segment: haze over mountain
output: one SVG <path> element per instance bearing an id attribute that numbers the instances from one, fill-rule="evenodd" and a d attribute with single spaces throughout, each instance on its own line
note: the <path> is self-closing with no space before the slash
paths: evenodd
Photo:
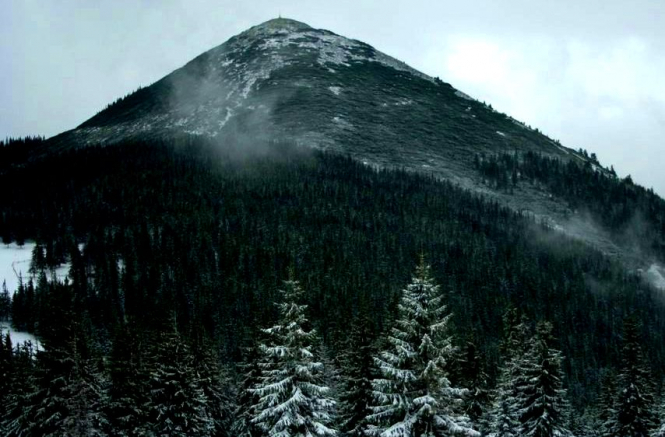
<path id="1" fill-rule="evenodd" d="M 153 84 L 115 102 L 77 128 L 53 138 L 49 147 L 73 147 L 99 143 L 111 144 L 133 139 L 163 138 L 177 134 L 192 134 L 240 144 L 249 151 L 270 140 L 289 140 L 305 146 L 348 154 L 368 165 L 384 168 L 402 168 L 434 175 L 488 195 L 518 211 L 530 214 L 569 234 L 588 242 L 604 251 L 627 259 L 631 268 L 649 268 L 654 260 L 630 244 L 619 243 L 616 238 L 582 211 L 573 212 L 567 202 L 541 187 L 523 185 L 510 193 L 490 188 L 474 169 L 474 159 L 477 155 L 531 152 L 589 165 L 610 178 L 610 173 L 596 162 L 506 115 L 498 112 L 439 79 L 430 77 L 364 43 L 290 19 L 280 18 L 257 25 L 197 57 L 186 65 Z"/>

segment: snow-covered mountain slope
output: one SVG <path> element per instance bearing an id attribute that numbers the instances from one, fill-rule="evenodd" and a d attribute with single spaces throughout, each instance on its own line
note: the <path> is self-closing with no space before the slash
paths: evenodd
<path id="1" fill-rule="evenodd" d="M 186 133 L 223 139 L 257 141 L 263 138 L 279 138 L 292 139 L 309 146 L 344 151 L 372 164 L 406 166 L 444 173 L 446 177 L 461 178 L 456 169 L 478 151 L 534 150 L 564 157 L 574 152 L 556 145 L 545 137 L 504 115 L 495 112 L 449 85 L 422 73 L 364 43 L 350 39 L 288 19 L 275 19 L 249 29 L 197 58 L 154 84 L 118 101 L 77 128 L 55 138 L 58 144 L 79 145 L 101 142 L 112 143 L 127 139 Z"/>
<path id="2" fill-rule="evenodd" d="M 186 133 L 214 138 L 222 142 L 232 142 L 248 149 L 275 139 L 290 141 L 307 146 L 346 153 L 369 165 L 380 167 L 397 167 L 429 173 L 486 194 L 504 204 L 548 221 L 555 228 L 590 242 L 607 253 L 624 253 L 603 230 L 580 218 L 572 217 L 566 203 L 535 186 L 525 186 L 509 194 L 488 189 L 472 166 L 476 154 L 531 151 L 581 163 L 586 158 L 506 115 L 495 111 L 442 81 L 428 76 L 362 42 L 344 37 L 292 20 L 280 18 L 255 26 L 207 52 L 152 85 L 119 100 L 78 127 L 51 139 L 48 147 L 53 150 L 97 143 L 111 144 L 130 139 L 147 139 Z"/>

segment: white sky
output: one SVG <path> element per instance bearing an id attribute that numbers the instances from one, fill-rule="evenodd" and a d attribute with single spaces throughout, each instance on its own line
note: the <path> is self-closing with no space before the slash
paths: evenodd
<path id="1" fill-rule="evenodd" d="M 636 181 L 665 195 L 665 140 L 665 0 L 524 0 L 410 1 L 223 0 L 0 0 L 0 137 L 34 134 L 53 135 L 76 126 L 117 98 L 153 82 L 202 53 L 251 26 L 282 15 L 368 43 L 430 75 L 437 76 L 466 93 L 562 141 L 564 145 L 596 152 L 604 165 L 613 164 L 620 175 L 631 174 Z"/>

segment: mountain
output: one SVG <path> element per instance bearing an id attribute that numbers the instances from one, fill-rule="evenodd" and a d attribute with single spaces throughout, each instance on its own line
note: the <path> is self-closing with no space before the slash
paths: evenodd
<path id="1" fill-rule="evenodd" d="M 117 101 L 78 127 L 50 140 L 50 150 L 100 143 L 110 144 L 128 140 L 159 138 L 185 133 L 240 144 L 249 149 L 264 141 L 279 139 L 315 148 L 347 154 L 368 165 L 383 168 L 400 168 L 431 174 L 492 197 L 516 210 L 532 215 L 573 236 L 584 240 L 608 253 L 624 257 L 631 267 L 649 267 L 650 259 L 630 244 L 624 244 L 584 214 L 577 215 L 567 202 L 538 187 L 526 185 L 507 193 L 487 185 L 474 168 L 474 158 L 480 155 L 535 153 L 592 167 L 610 178 L 610 172 L 584 154 L 565 147 L 541 133 L 469 96 L 438 79 L 426 75 L 360 41 L 350 39 L 289 19 L 279 18 L 255 26 L 197 57 L 186 65 L 153 84 Z"/>
<path id="2" fill-rule="evenodd" d="M 0 236 L 5 243 L 29 244 L 32 257 L 30 275 L 13 294 L 3 292 L 2 318 L 10 314 L 15 328 L 38 335 L 46 351 L 26 360 L 0 393 L 13 406 L 0 416 L 0 435 L 61 433 L 75 425 L 80 435 L 161 434 L 177 418 L 185 418 L 185 428 L 204 423 L 214 415 L 219 436 L 239 410 L 249 414 L 260 368 L 251 369 L 261 351 L 256 342 L 275 337 L 258 329 L 276 321 L 284 283 L 301 283 L 300 300 L 330 364 L 358 365 L 349 373 L 368 382 L 374 348 L 393 344 L 385 339 L 393 326 L 409 326 L 402 300 L 415 266 L 449 308 L 451 340 L 460 350 L 446 369 L 452 381 L 475 387 L 472 412 L 478 428 L 487 425 L 489 387 L 509 392 L 501 366 L 513 361 L 515 372 L 536 370 L 535 363 L 516 364 L 519 357 L 552 356 L 555 388 L 565 384 L 571 405 L 581 414 L 563 414 L 575 422 L 606 421 L 621 405 L 608 406 L 636 373 L 641 391 L 654 396 L 653 383 L 665 376 L 665 278 L 665 200 L 599 164 L 594 154 L 570 149 L 457 90 L 361 43 L 290 20 L 276 19 L 247 30 L 153 84 L 115 102 L 77 128 L 50 139 L 30 138 L 0 142 Z M 59 281 L 50 272 L 65 263 L 70 266 L 67 281 Z M 182 384 L 186 404 L 168 394 Z M 236 374 L 244 360 L 248 372 L 246 380 Z M 213 384 L 214 374 L 224 380 L 224 387 Z M 189 429 L 189 435 L 211 435 L 207 432 Z M 622 324 L 632 339 L 625 345 Z"/>

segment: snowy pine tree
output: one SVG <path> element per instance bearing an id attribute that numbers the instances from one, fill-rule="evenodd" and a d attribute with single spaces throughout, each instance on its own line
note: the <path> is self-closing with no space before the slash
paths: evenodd
<path id="1" fill-rule="evenodd" d="M 386 437 L 430 437 L 457 434 L 475 436 L 480 434 L 471 428 L 468 417 L 458 412 L 462 409 L 462 397 L 467 390 L 453 387 L 447 377 L 446 364 L 454 353 L 448 326 L 451 315 L 447 311 L 438 287 L 430 276 L 430 268 L 421 257 L 415 276 L 403 292 L 399 307 L 399 316 L 388 340 L 390 347 L 379 355 L 375 361 L 382 377 L 372 381 L 376 402 L 368 419 L 375 424 L 370 431 L 371 435 Z"/>
<path id="2" fill-rule="evenodd" d="M 13 350 L 8 374 L 7 372 L 8 384 L 7 390 L 2 394 L 3 402 L 0 411 L 0 430 L 3 436 L 10 437 L 15 437 L 27 435 L 26 430 L 30 425 L 31 416 L 30 411 L 29 395 L 36 391 L 34 374 L 35 360 L 34 351 L 30 341 L 16 346 Z"/>
<path id="3" fill-rule="evenodd" d="M 525 388 L 526 399 L 521 412 L 521 431 L 519 435 L 529 437 L 557 437 L 570 436 L 571 432 L 567 429 L 565 413 L 567 409 L 566 392 L 563 388 L 561 363 L 562 359 L 561 353 L 552 347 L 552 325 L 547 322 L 540 322 L 536 329 L 536 334 L 532 342 L 529 354 L 529 363 L 526 373 L 527 386 Z"/>
<path id="4" fill-rule="evenodd" d="M 30 390 L 26 390 L 16 402 L 22 410 L 13 420 L 15 435 L 29 435 L 50 436 L 73 435 L 100 436 L 104 435 L 105 417 L 102 411 L 102 406 L 104 399 L 104 378 L 100 369 L 98 357 L 91 353 L 91 349 L 85 334 L 81 329 L 72 309 L 71 286 L 53 281 L 41 287 L 50 311 L 50 318 L 39 326 L 44 350 L 38 351 L 33 381 Z"/>
<path id="5" fill-rule="evenodd" d="M 651 378 L 651 373 L 644 357 L 640 343 L 640 324 L 634 316 L 630 316 L 624 321 L 621 369 L 617 380 L 618 394 L 615 400 L 612 415 L 605 424 L 609 437 L 647 437 L 656 427 L 656 419 L 653 411 L 654 399 Z"/>
<path id="6" fill-rule="evenodd" d="M 329 388 L 321 384 L 324 369 L 322 364 L 316 361 L 312 349 L 316 332 L 306 330 L 307 320 L 305 313 L 306 305 L 299 304 L 304 292 L 297 281 L 291 279 L 284 282 L 284 289 L 280 291 L 284 300 L 278 305 L 280 316 L 276 325 L 263 331 L 272 338 L 270 344 L 261 344 L 259 348 L 261 353 L 261 375 L 257 384 L 250 392 L 255 394 L 259 397 L 252 421 L 265 435 L 283 437 L 334 436 L 338 433 L 329 426 L 334 415 L 335 403 L 329 396 Z"/>
<path id="7" fill-rule="evenodd" d="M 258 384 L 261 374 L 261 370 L 259 366 L 259 358 L 260 356 L 257 344 L 253 347 L 247 348 L 244 352 L 244 364 L 240 365 L 241 379 L 234 414 L 235 417 L 232 426 L 232 435 L 236 437 L 261 437 L 261 432 L 256 425 L 251 422 L 255 414 L 259 398 L 252 390 Z"/>
<path id="8" fill-rule="evenodd" d="M 232 427 L 235 395 L 235 388 L 229 371 L 221 365 L 212 342 L 208 340 L 200 340 L 195 343 L 194 350 L 194 369 L 200 380 L 201 387 L 206 400 L 206 411 L 212 422 L 213 428 L 212 435 L 216 437 L 238 437 L 230 431 Z"/>
<path id="9" fill-rule="evenodd" d="M 490 414 L 490 423 L 491 437 L 514 437 L 519 435 L 520 417 L 520 410 L 526 399 L 526 370 L 529 366 L 526 359 L 528 347 L 528 341 L 531 335 L 527 321 L 524 317 L 520 318 L 516 310 L 511 308 L 504 317 L 505 336 L 502 348 L 504 361 L 500 373 L 494 405 Z"/>
<path id="10" fill-rule="evenodd" d="M 149 387 L 148 415 L 149 435 L 166 435 L 176 437 L 182 437 L 194 435 L 201 437 L 213 436 L 214 424 L 207 411 L 207 401 L 199 374 L 195 371 L 194 358 L 186 341 L 177 332 L 174 327 L 158 334 L 158 338 L 153 346 L 152 354 L 148 361 Z"/>

